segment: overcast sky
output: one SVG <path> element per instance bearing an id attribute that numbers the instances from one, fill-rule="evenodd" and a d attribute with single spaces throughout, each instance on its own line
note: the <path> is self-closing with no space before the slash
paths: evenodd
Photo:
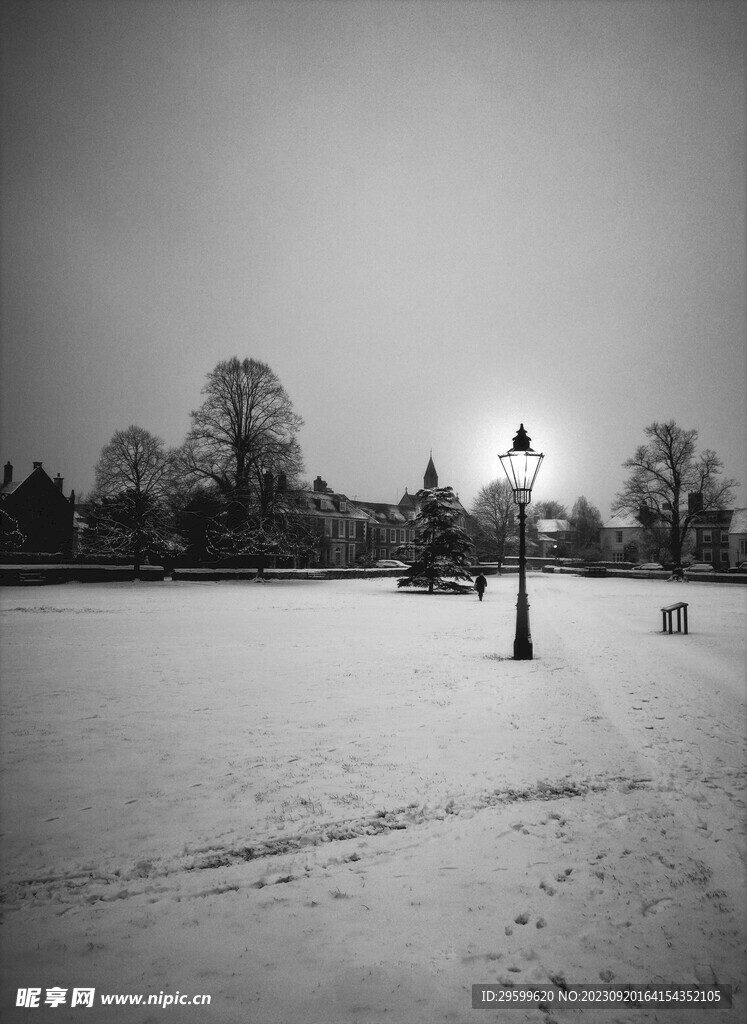
<path id="1" fill-rule="evenodd" d="M 430 450 L 442 483 L 454 486 L 465 504 L 502 472 L 496 455 L 508 449 L 520 421 L 546 456 L 534 496 L 572 504 L 581 493 L 606 516 L 631 456 L 651 421 L 674 418 L 722 456 L 727 473 L 747 483 L 745 387 L 745 4 L 715 0 L 608 0 L 251 2 L 210 0 L 4 0 L 2 31 L 2 458 L 22 478 L 37 459 L 80 495 L 91 488 L 96 457 L 115 431 L 136 423 L 177 446 L 184 438 L 208 371 L 230 356 L 261 358 L 278 374 L 305 424 L 300 436 L 308 480 L 319 474 L 336 490 L 367 500 L 393 501 L 420 486 Z"/>

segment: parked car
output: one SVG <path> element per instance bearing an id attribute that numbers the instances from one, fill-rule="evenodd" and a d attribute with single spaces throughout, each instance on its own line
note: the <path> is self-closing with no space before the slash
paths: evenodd
<path id="1" fill-rule="evenodd" d="M 684 569 L 685 574 L 706 573 L 712 573 L 715 571 L 713 565 L 706 563 L 694 563 Z"/>
<path id="2" fill-rule="evenodd" d="M 737 565 L 729 568 L 728 571 L 730 573 L 747 573 L 747 561 L 743 561 Z"/>
<path id="3" fill-rule="evenodd" d="M 408 564 L 398 560 L 390 559 L 382 559 L 384 560 L 379 560 L 374 564 L 378 568 L 402 568 L 406 569 L 410 567 Z"/>
<path id="4" fill-rule="evenodd" d="M 644 563 L 633 566 L 633 571 L 663 571 L 663 566 L 659 563 L 655 563 Z"/>

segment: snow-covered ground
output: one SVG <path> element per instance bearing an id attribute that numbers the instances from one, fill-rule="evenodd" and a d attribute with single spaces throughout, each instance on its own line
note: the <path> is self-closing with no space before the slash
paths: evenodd
<path id="1" fill-rule="evenodd" d="M 737 1021 L 745 1013 L 745 790 L 747 589 L 735 585 L 529 575 L 534 662 L 512 661 L 517 576 L 490 577 L 486 598 L 401 592 L 392 579 L 317 582 L 112 584 L 3 589 L 1 600 L 3 926 L 1 1011 L 4 1019 L 157 1021 L 165 1007 L 70 1007 L 71 988 L 88 986 L 100 993 L 211 995 L 211 1006 L 169 1006 L 166 1020 L 252 1024 L 509 1021 L 550 1021 L 579 1017 L 575 1011 L 472 1011 L 472 983 L 600 983 L 721 983 L 735 986 L 734 1011 L 605 1010 L 604 1022 Z M 689 601 L 690 636 L 662 634 L 660 608 L 676 600 Z M 41 1008 L 15 1008 L 18 988 L 41 988 Z M 43 1006 L 45 991 L 57 985 L 68 990 L 65 1005 Z"/>

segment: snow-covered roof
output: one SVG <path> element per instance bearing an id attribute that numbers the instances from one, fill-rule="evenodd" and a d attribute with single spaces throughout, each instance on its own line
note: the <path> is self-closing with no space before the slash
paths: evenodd
<path id="1" fill-rule="evenodd" d="M 296 500 L 304 509 L 307 514 L 323 518 L 325 515 L 343 516 L 350 519 L 361 520 L 369 520 L 369 514 L 360 508 L 345 495 L 341 493 L 327 491 L 323 492 L 307 491 L 292 492 Z"/>
<path id="2" fill-rule="evenodd" d="M 571 531 L 571 527 L 569 521 L 565 519 L 541 519 L 537 521 L 537 528 L 540 533 L 549 534 Z"/>
<path id="3" fill-rule="evenodd" d="M 603 524 L 603 529 L 639 529 L 641 528 L 641 524 L 634 516 L 627 514 L 620 514 L 613 517 Z"/>
<path id="4" fill-rule="evenodd" d="M 377 502 L 358 501 L 357 505 L 370 516 L 381 522 L 385 521 L 401 524 L 407 521 L 402 509 L 397 504 Z"/>
<path id="5" fill-rule="evenodd" d="M 740 508 L 733 511 L 729 528 L 729 534 L 747 534 L 747 508 Z"/>

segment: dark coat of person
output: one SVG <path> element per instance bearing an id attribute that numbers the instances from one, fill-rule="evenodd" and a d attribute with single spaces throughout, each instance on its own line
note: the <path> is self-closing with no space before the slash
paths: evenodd
<path id="1" fill-rule="evenodd" d="M 475 580 L 474 585 L 475 589 L 478 594 L 479 599 L 482 600 L 484 591 L 487 587 L 487 580 L 483 574 L 479 574 Z"/>

